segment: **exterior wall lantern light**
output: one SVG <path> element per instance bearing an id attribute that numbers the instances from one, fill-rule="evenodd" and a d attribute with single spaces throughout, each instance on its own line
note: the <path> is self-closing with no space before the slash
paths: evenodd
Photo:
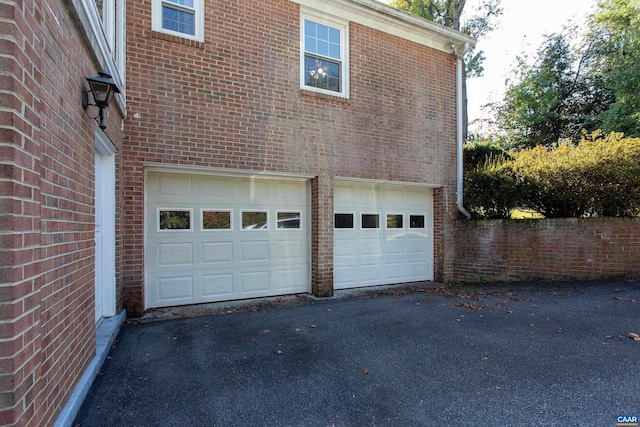
<path id="1" fill-rule="evenodd" d="M 104 71 L 100 71 L 98 77 L 86 77 L 90 87 L 89 91 L 83 89 L 82 94 L 82 105 L 85 110 L 90 105 L 99 107 L 99 115 L 94 118 L 99 118 L 99 126 L 103 131 L 107 127 L 104 123 L 104 108 L 107 108 L 115 93 L 120 93 L 120 91 L 113 80 L 111 75 Z M 88 92 L 92 93 L 95 104 L 89 104 L 88 97 Z"/>

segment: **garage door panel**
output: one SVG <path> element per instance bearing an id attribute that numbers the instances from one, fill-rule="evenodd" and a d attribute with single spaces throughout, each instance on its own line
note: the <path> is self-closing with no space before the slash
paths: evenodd
<path id="1" fill-rule="evenodd" d="M 233 295 L 233 273 L 226 273 L 224 274 L 206 274 L 202 276 L 203 289 L 202 290 L 203 296 L 208 297 L 228 297 Z"/>
<path id="2" fill-rule="evenodd" d="M 158 299 L 161 301 L 166 301 L 171 302 L 177 300 L 192 298 L 194 294 L 193 291 L 193 276 L 179 276 L 177 277 L 166 277 L 158 279 L 158 292 L 159 290 Z"/>
<path id="3" fill-rule="evenodd" d="M 334 288 L 338 289 L 342 289 L 346 288 L 351 287 L 357 283 L 356 278 L 356 265 L 343 265 L 335 266 L 334 264 Z"/>
<path id="4" fill-rule="evenodd" d="M 374 206 L 378 205 L 380 200 L 375 187 L 362 187 L 360 193 L 360 201 L 361 205 L 365 207 Z"/>
<path id="5" fill-rule="evenodd" d="M 389 262 L 385 263 L 385 278 L 392 280 L 401 280 L 406 277 L 405 268 L 405 262 L 400 261 L 393 263 Z"/>
<path id="6" fill-rule="evenodd" d="M 192 180 L 190 176 L 170 175 L 160 177 L 157 184 L 157 191 L 160 196 L 172 196 L 189 197 L 193 195 Z"/>
<path id="7" fill-rule="evenodd" d="M 303 268 L 294 268 L 290 269 L 278 269 L 276 272 L 277 281 L 276 279 L 277 288 L 283 291 L 291 290 L 296 288 L 298 283 L 304 280 L 305 276 L 305 272 Z"/>
<path id="8" fill-rule="evenodd" d="M 408 240 L 408 244 L 407 249 L 409 253 L 414 254 L 427 254 L 427 242 L 425 237 L 410 237 Z"/>
<path id="9" fill-rule="evenodd" d="M 383 204 L 385 209 L 402 208 L 405 206 L 405 190 L 400 190 L 389 189 L 383 192 Z"/>
<path id="10" fill-rule="evenodd" d="M 241 250 L 240 255 L 240 262 L 269 261 L 269 240 L 264 241 L 244 241 L 240 243 Z"/>
<path id="11" fill-rule="evenodd" d="M 233 260 L 233 241 L 221 241 L 217 242 L 202 242 L 202 260 L 203 264 L 212 264 L 231 263 Z"/>
<path id="12" fill-rule="evenodd" d="M 145 186 L 145 279 L 147 308 L 228 300 L 310 291 L 310 276 L 309 184 L 307 180 L 270 179 L 147 171 Z M 159 211 L 189 212 L 187 225 L 189 230 L 159 229 Z M 252 230 L 242 229 L 242 212 L 264 212 L 270 223 L 264 228 Z M 177 215 L 166 226 L 184 226 L 184 219 Z M 278 211 L 286 224 L 277 229 Z M 203 227 L 205 213 L 207 222 Z"/>
<path id="13" fill-rule="evenodd" d="M 404 254 L 405 250 L 406 242 L 405 244 L 405 239 L 399 237 L 394 239 L 387 240 L 386 245 L 386 251 L 387 255 L 391 255 Z"/>
<path id="14" fill-rule="evenodd" d="M 220 199 L 223 201 L 227 200 L 231 198 L 233 193 L 233 181 L 229 178 L 219 178 L 215 179 L 211 178 L 203 178 L 203 188 L 202 192 L 203 196 L 207 199 Z"/>
<path id="15" fill-rule="evenodd" d="M 276 241 L 276 249 L 275 253 L 276 259 L 285 262 L 297 261 L 301 261 L 307 258 L 305 242 L 299 239 L 293 240 L 280 240 Z"/>
<path id="16" fill-rule="evenodd" d="M 354 202 L 357 197 L 356 193 L 356 189 L 352 187 L 341 187 L 339 191 L 334 191 L 334 201 L 336 205 L 346 204 L 350 204 Z"/>
<path id="17" fill-rule="evenodd" d="M 360 269 L 360 280 L 364 282 L 378 282 L 382 278 L 381 271 L 381 267 L 380 263 L 372 263 L 368 264 L 361 264 Z"/>
<path id="18" fill-rule="evenodd" d="M 344 256 L 348 256 L 354 254 L 359 243 L 358 241 L 353 239 L 353 237 L 349 238 L 335 237 L 334 240 L 334 252 L 335 256 L 343 257 Z M 336 232 L 336 236 L 340 233 Z"/>
<path id="19" fill-rule="evenodd" d="M 362 238 L 360 241 L 361 248 L 360 249 L 360 253 L 363 255 L 377 255 L 377 256 L 381 255 L 381 247 L 379 238 Z"/>
<path id="20" fill-rule="evenodd" d="M 427 262 L 425 261 L 410 261 L 409 264 L 409 274 L 410 278 L 414 279 L 418 277 L 424 277 L 427 273 Z"/>
<path id="21" fill-rule="evenodd" d="M 281 201 L 287 201 L 292 202 L 305 203 L 306 199 L 306 193 L 303 191 L 301 191 L 301 186 L 305 184 L 294 182 L 288 183 L 278 183 L 276 186 L 276 198 Z"/>
<path id="22" fill-rule="evenodd" d="M 239 275 L 239 279 L 240 291 L 242 294 L 260 292 L 269 292 L 269 270 L 264 271 L 242 272 Z"/>
<path id="23" fill-rule="evenodd" d="M 240 201 L 254 201 L 258 200 L 267 201 L 269 200 L 269 183 L 264 181 L 251 179 L 247 179 L 245 180 L 240 180 L 238 183 L 239 186 L 238 197 Z"/>
<path id="24" fill-rule="evenodd" d="M 158 255 L 158 267 L 193 265 L 193 247 L 192 243 L 161 243 L 156 246 Z"/>

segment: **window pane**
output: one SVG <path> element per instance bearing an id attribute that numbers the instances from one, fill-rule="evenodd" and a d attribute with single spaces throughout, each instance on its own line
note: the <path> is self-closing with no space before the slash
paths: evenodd
<path id="1" fill-rule="evenodd" d="M 305 51 L 314 54 L 326 56 L 337 60 L 341 60 L 340 51 L 340 31 L 339 29 L 320 24 L 305 19 L 304 23 L 305 27 L 304 31 L 305 37 Z"/>
<path id="2" fill-rule="evenodd" d="M 386 220 L 387 228 L 390 229 L 402 229 L 403 227 L 403 215 L 399 214 L 387 214 Z"/>
<path id="3" fill-rule="evenodd" d="M 362 228 L 375 229 L 379 228 L 379 215 L 377 214 L 362 214 Z"/>
<path id="4" fill-rule="evenodd" d="M 329 44 L 329 51 L 328 56 L 329 56 L 333 58 L 340 59 L 340 46 L 338 45 L 333 44 Z"/>
<path id="5" fill-rule="evenodd" d="M 242 229 L 251 229 L 255 230 L 260 229 L 268 229 L 267 212 L 255 211 L 257 212 L 242 212 Z"/>
<path id="6" fill-rule="evenodd" d="M 410 228 L 424 228 L 425 226 L 425 216 L 423 215 L 410 215 Z"/>
<path id="7" fill-rule="evenodd" d="M 305 20 L 304 23 L 305 30 L 304 31 L 305 36 L 309 36 L 315 38 L 316 36 L 316 25 L 313 21 Z"/>
<path id="8" fill-rule="evenodd" d="M 159 213 L 159 230 L 191 230 L 191 212 L 182 210 L 161 210 Z"/>
<path id="9" fill-rule="evenodd" d="M 305 74 L 306 78 L 305 85 L 328 90 L 336 92 L 340 92 L 340 64 L 309 56 L 305 56 Z"/>
<path id="10" fill-rule="evenodd" d="M 169 30 L 191 35 L 195 35 L 195 14 L 191 12 L 188 12 L 171 8 L 172 7 L 163 6 L 163 28 Z"/>
<path id="11" fill-rule="evenodd" d="M 316 24 L 316 37 L 319 39 L 328 41 L 329 37 L 329 27 L 325 25 L 321 24 Z"/>
<path id="12" fill-rule="evenodd" d="M 329 36 L 328 40 L 330 43 L 339 45 L 340 43 L 340 30 L 339 30 L 335 28 L 329 28 Z"/>
<path id="13" fill-rule="evenodd" d="M 277 229 L 301 229 L 300 220 L 300 216 L 301 218 L 300 212 L 278 212 L 277 225 Z"/>
<path id="14" fill-rule="evenodd" d="M 190 8 L 194 8 L 194 0 L 164 0 L 178 5 L 180 5 L 185 6 Z"/>
<path id="15" fill-rule="evenodd" d="M 334 227 L 337 229 L 354 229 L 354 214 L 336 213 L 334 217 Z"/>
<path id="16" fill-rule="evenodd" d="M 317 40 L 317 44 L 316 46 L 317 48 L 316 53 L 320 55 L 327 56 L 329 55 L 329 43 L 325 41 L 321 40 Z"/>
<path id="17" fill-rule="evenodd" d="M 315 52 L 317 49 L 316 44 L 316 40 L 315 38 L 306 36 L 305 39 L 305 50 Z"/>
<path id="18" fill-rule="evenodd" d="M 203 211 L 202 216 L 202 227 L 204 230 L 223 229 L 231 229 L 231 212 L 227 211 Z"/>

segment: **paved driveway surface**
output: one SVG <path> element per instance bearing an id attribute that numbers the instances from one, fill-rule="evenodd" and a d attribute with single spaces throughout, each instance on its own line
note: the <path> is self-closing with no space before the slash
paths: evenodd
<path id="1" fill-rule="evenodd" d="M 328 300 L 289 297 L 275 305 L 208 316 L 124 325 L 100 375 L 93 385 L 73 425 L 82 426 L 477 426 L 615 426 L 618 415 L 640 415 L 640 342 L 629 337 L 630 332 L 640 334 L 640 280 L 602 283 L 507 285 L 478 288 L 403 289 Z"/>

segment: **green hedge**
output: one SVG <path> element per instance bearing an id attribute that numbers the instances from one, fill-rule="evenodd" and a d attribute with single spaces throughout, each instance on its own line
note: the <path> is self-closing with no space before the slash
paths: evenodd
<path id="1" fill-rule="evenodd" d="M 599 134 L 587 135 L 576 145 L 566 142 L 557 144 L 552 150 L 540 146 L 520 152 L 511 152 L 507 155 L 486 157 L 484 163 L 472 163 L 465 169 L 465 206 L 475 217 L 488 218 L 508 218 L 515 208 L 531 209 L 548 218 L 593 216 L 637 216 L 640 212 L 640 138 L 626 138 L 621 134 L 614 133 L 601 138 Z M 471 151 L 477 151 L 477 147 L 470 147 Z"/>

